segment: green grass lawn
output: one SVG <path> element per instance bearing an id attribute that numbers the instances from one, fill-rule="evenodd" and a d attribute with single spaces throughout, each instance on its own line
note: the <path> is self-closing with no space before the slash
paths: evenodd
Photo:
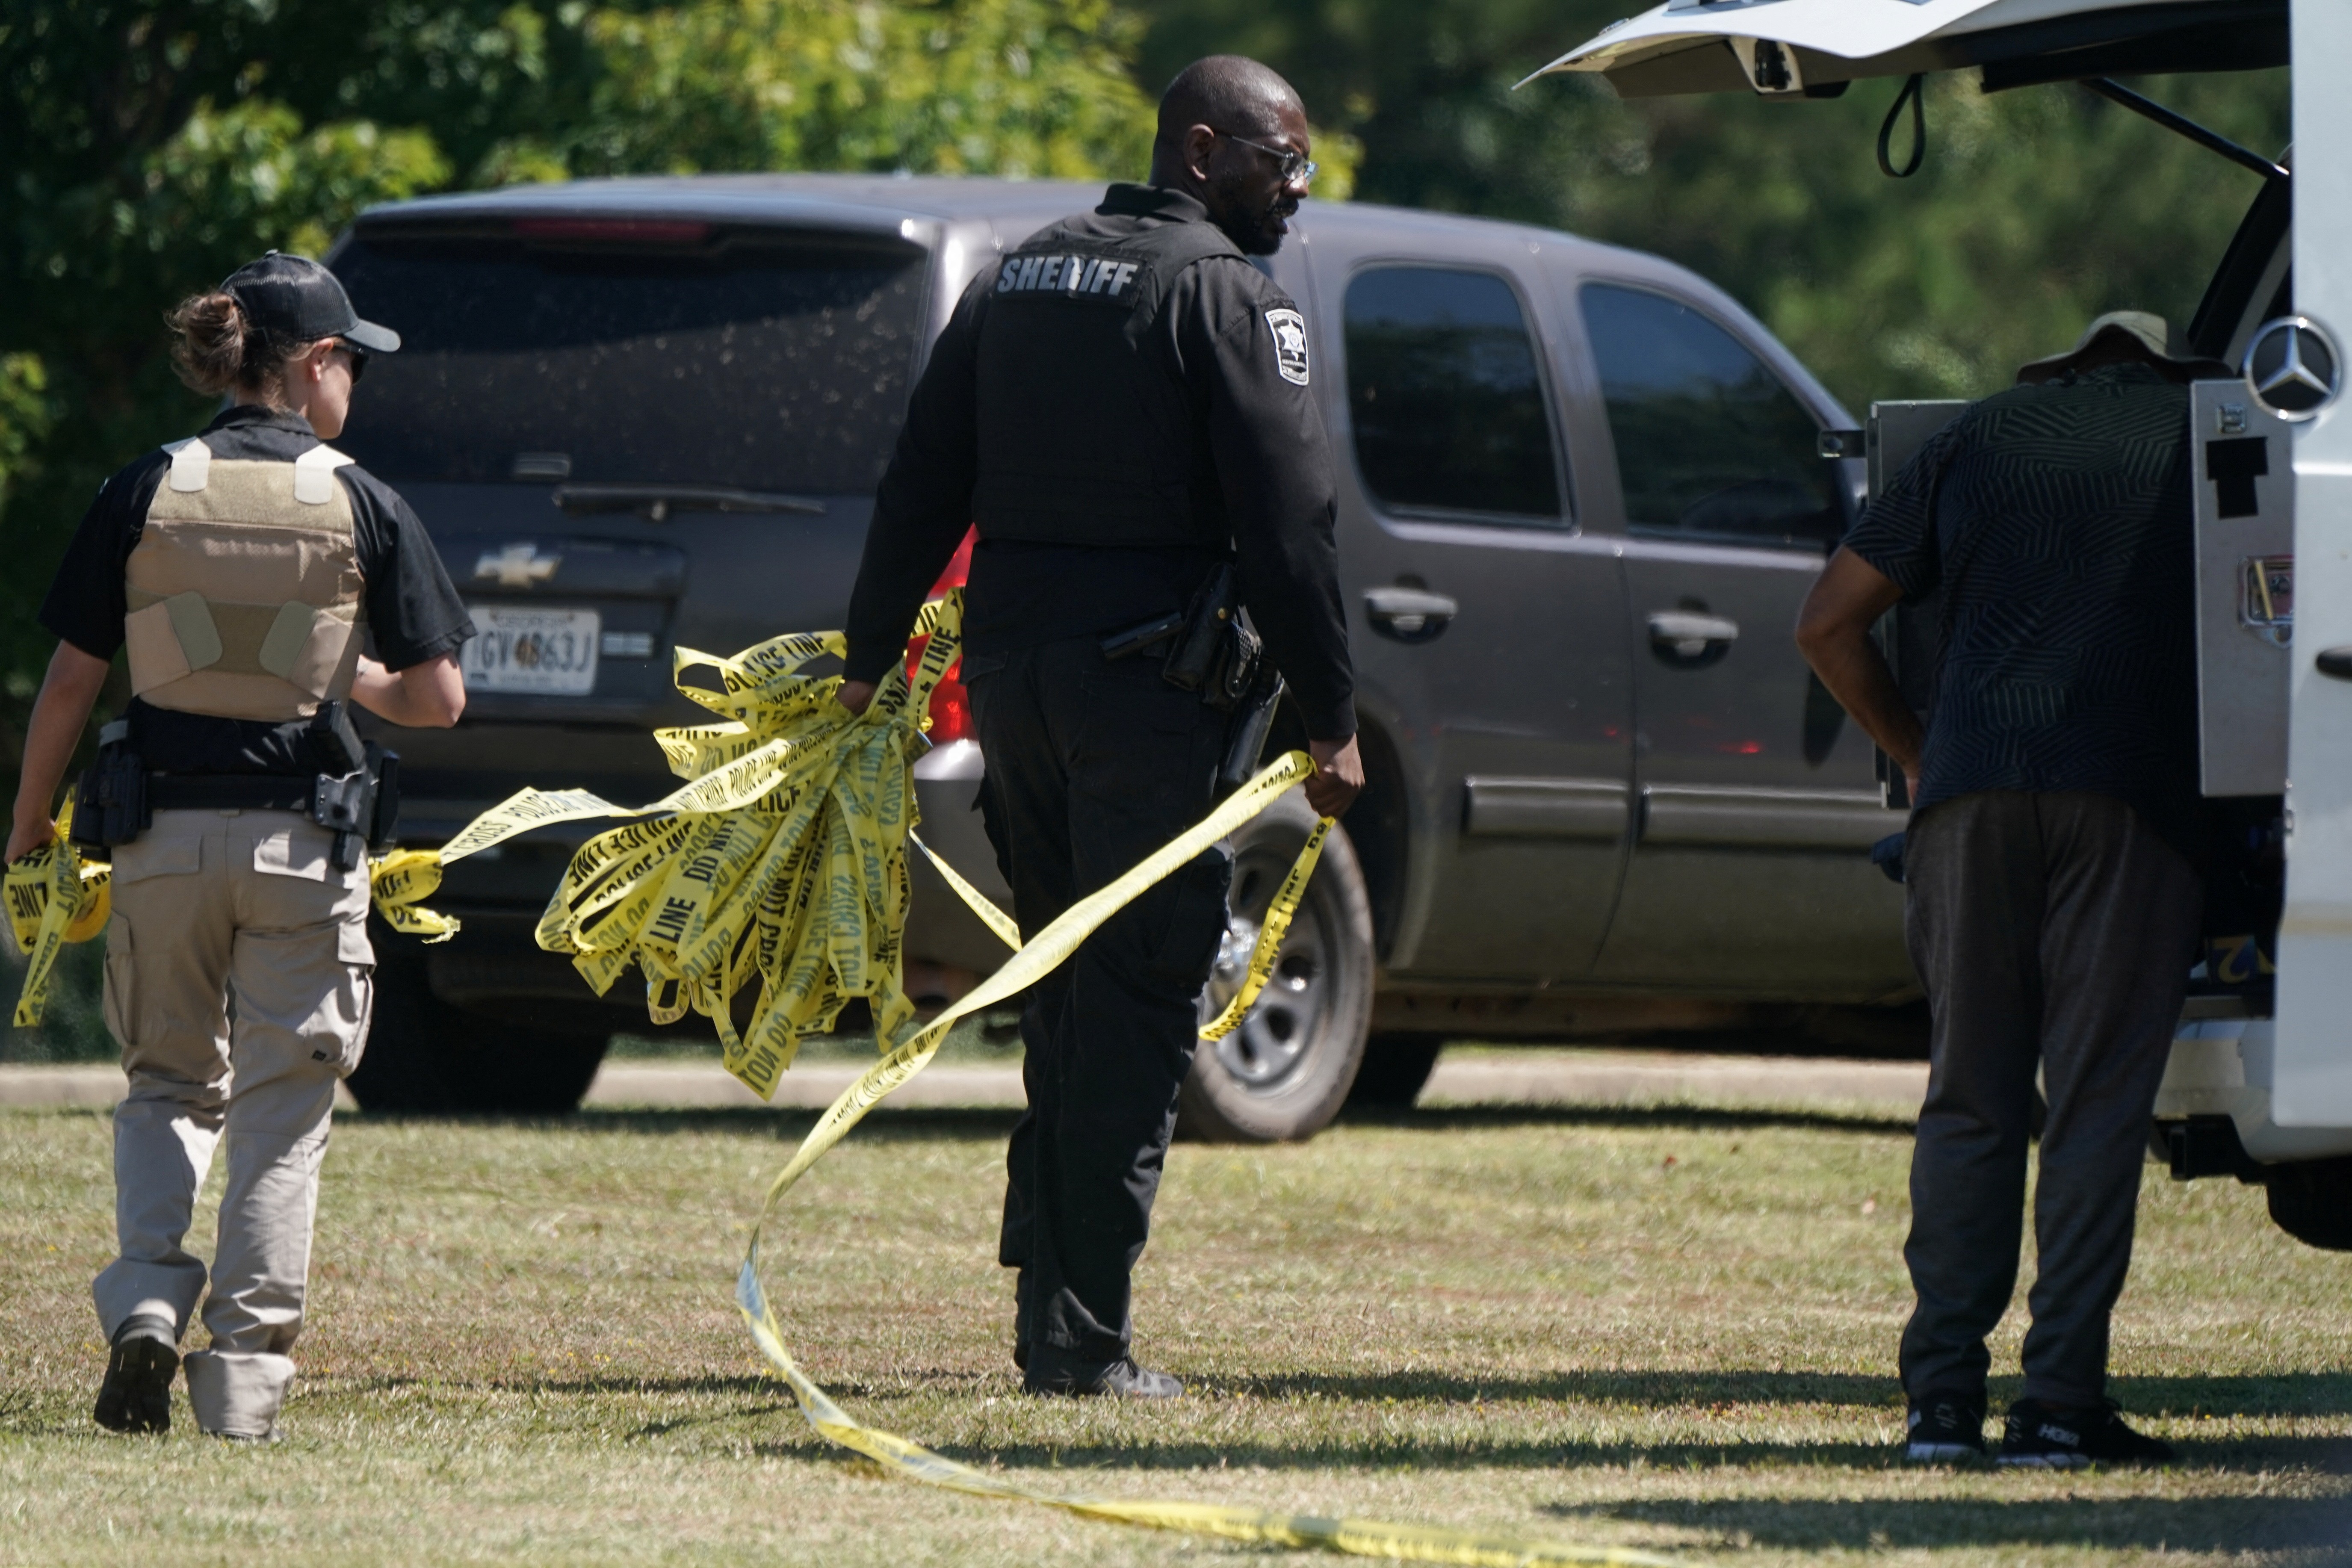
<path id="1" fill-rule="evenodd" d="M 1165 1408 L 1024 1399 L 1009 1360 L 1009 1281 L 992 1262 L 1004 1115 L 879 1112 L 804 1184 L 784 1222 L 770 1283 L 803 1363 L 858 1415 L 963 1458 L 1105 1493 L 1367 1515 L 1759 1564 L 1849 1556 L 1943 1564 L 2352 1563 L 2352 1258 L 2304 1250 L 2269 1227 L 2256 1191 L 2148 1175 L 2138 1266 L 2116 1321 L 2117 1396 L 2187 1456 L 2177 1470 L 2066 1477 L 1904 1469 L 1889 1458 L 1902 1413 L 1892 1363 L 1904 1311 L 1906 1129 L 1883 1119 L 1699 1110 L 1422 1114 L 1344 1125 L 1305 1146 L 1175 1149 L 1136 1301 L 1142 1355 L 1192 1381 L 1192 1395 Z M 0 1113 L 0 1563 L 425 1562 L 951 1563 L 1260 1562 L 1289 1554 L 1139 1531 L 909 1486 L 818 1443 L 758 1363 L 729 1297 L 756 1193 L 808 1120 L 771 1114 L 591 1114 L 541 1126 L 343 1118 L 326 1164 L 303 1372 L 281 1446 L 258 1451 L 205 1442 L 182 1423 L 167 1440 L 111 1438 L 87 1419 L 102 1358 L 86 1286 L 111 1247 L 109 1121 L 89 1112 Z M 2013 1323 L 1995 1356 L 2014 1369 Z"/>

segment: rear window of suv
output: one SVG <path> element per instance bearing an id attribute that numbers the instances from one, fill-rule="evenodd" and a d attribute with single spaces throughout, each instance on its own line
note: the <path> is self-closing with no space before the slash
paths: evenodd
<path id="1" fill-rule="evenodd" d="M 360 315 L 402 333 L 402 352 L 374 359 L 341 447 L 384 479 L 488 482 L 557 476 L 591 482 L 687 484 L 815 494 L 871 491 L 886 465 L 901 416 L 920 330 L 925 251 L 898 242 L 755 233 L 717 237 L 695 225 L 553 222 L 459 234 L 415 237 L 362 232 L 334 261 Z M 657 244 L 611 243 L 643 232 Z"/>

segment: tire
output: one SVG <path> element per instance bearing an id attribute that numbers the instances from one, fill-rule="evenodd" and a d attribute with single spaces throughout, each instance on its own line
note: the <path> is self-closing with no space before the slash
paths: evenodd
<path id="1" fill-rule="evenodd" d="M 1443 1043 L 1443 1037 L 1413 1034 L 1375 1034 L 1367 1039 L 1360 1069 L 1344 1104 L 1350 1110 L 1411 1110 L 1432 1074 Z"/>
<path id="2" fill-rule="evenodd" d="M 2270 1169 L 2266 1187 L 2269 1212 L 2273 1222 L 2293 1237 L 2316 1248 L 2352 1252 L 2352 1157 L 2284 1164 Z"/>
<path id="3" fill-rule="evenodd" d="M 367 1110 L 429 1114 L 465 1113 L 523 1116 L 562 1115 L 577 1109 L 604 1058 L 610 1034 L 534 1029 L 479 1016 L 451 1005 L 434 994 L 422 956 L 404 950 L 417 945 L 378 926 L 371 920 L 378 959 L 373 1021 L 362 1061 L 347 1081 L 353 1097 Z"/>
<path id="4" fill-rule="evenodd" d="M 1373 985 L 1372 927 L 1361 867 L 1343 829 L 1330 834 L 1266 987 L 1241 1026 L 1219 1042 L 1202 1042 L 1179 1097 L 1179 1135 L 1209 1142 L 1263 1142 L 1308 1139 L 1335 1118 L 1356 1079 L 1370 1023 Z M 1261 917 L 1315 823 L 1313 812 L 1294 794 L 1235 832 L 1228 931 L 1202 1004 L 1204 1023 L 1221 1011 L 1244 977 Z"/>

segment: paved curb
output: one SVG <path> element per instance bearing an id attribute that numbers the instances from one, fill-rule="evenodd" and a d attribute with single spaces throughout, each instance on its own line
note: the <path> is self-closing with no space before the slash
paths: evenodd
<path id="1" fill-rule="evenodd" d="M 114 1106 L 125 1097 L 128 1082 L 121 1068 L 110 1065 L 79 1064 L 74 1065 L 0 1065 L 0 1108 L 82 1107 L 101 1109 Z M 359 1109 L 346 1088 L 337 1085 L 336 1110 L 348 1112 Z"/>
<path id="2" fill-rule="evenodd" d="M 1416 1103 L 1421 1108 L 1512 1105 L 1640 1106 L 1670 1103 L 1757 1105 L 1863 1104 L 1916 1114 L 1926 1097 L 1927 1064 L 1843 1059 L 1697 1056 L 1679 1052 L 1594 1051 L 1531 1053 L 1525 1062 L 1499 1053 L 1441 1060 Z"/>
<path id="3" fill-rule="evenodd" d="M 1915 1113 L 1925 1096 L 1926 1064 L 1813 1058 L 1764 1058 L 1611 1050 L 1530 1050 L 1522 1058 L 1497 1052 L 1441 1060 L 1417 1103 L 1426 1109 L 1489 1106 L 1863 1105 Z M 601 1108 L 718 1109 L 759 1107 L 763 1103 L 716 1065 L 617 1061 L 603 1066 L 584 1102 Z M 112 1066 L 0 1066 L 0 1107 L 109 1107 L 124 1097 L 125 1076 Z M 919 1076 L 879 1109 L 1019 1109 L 1024 1102 L 1017 1067 L 938 1066 Z M 785 1074 L 768 1109 L 804 1110 L 826 1107 L 859 1075 L 857 1066 L 826 1064 L 803 1067 Z M 347 1091 L 338 1090 L 339 1110 L 355 1109 Z"/>

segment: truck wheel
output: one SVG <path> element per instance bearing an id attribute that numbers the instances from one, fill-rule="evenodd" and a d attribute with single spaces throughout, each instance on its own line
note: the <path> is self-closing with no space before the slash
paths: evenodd
<path id="1" fill-rule="evenodd" d="M 1444 1041 L 1441 1036 L 1387 1033 L 1371 1035 L 1366 1042 L 1363 1059 L 1345 1103 L 1349 1109 L 1404 1110 L 1412 1108 L 1431 1076 Z"/>
<path id="2" fill-rule="evenodd" d="M 2352 1157 L 2284 1164 L 2270 1169 L 2266 1187 L 2270 1216 L 2280 1228 L 2308 1246 L 2329 1250 L 2352 1251 Z"/>
<path id="3" fill-rule="evenodd" d="M 422 956 L 401 950 L 416 946 L 415 939 L 398 937 L 371 919 L 371 933 L 379 957 L 371 1033 L 360 1065 L 347 1081 L 353 1096 L 366 1110 L 417 1113 L 469 1113 L 532 1116 L 566 1114 L 577 1109 L 604 1058 L 610 1035 L 559 1032 L 515 1026 L 459 1010 L 433 994 Z"/>
<path id="4" fill-rule="evenodd" d="M 1344 1102 L 1359 1069 L 1370 1021 L 1373 983 L 1372 925 L 1361 868 L 1343 829 L 1331 833 L 1278 957 L 1273 976 L 1240 1027 L 1218 1042 L 1201 1044 L 1179 1098 L 1179 1131 L 1203 1141 L 1255 1142 L 1307 1139 L 1329 1122 Z M 1262 814 L 1235 833 L 1228 929 L 1201 1007 L 1203 1022 L 1214 1016 L 1241 986 L 1261 918 L 1315 823 L 1314 813 L 1294 794 Z"/>

